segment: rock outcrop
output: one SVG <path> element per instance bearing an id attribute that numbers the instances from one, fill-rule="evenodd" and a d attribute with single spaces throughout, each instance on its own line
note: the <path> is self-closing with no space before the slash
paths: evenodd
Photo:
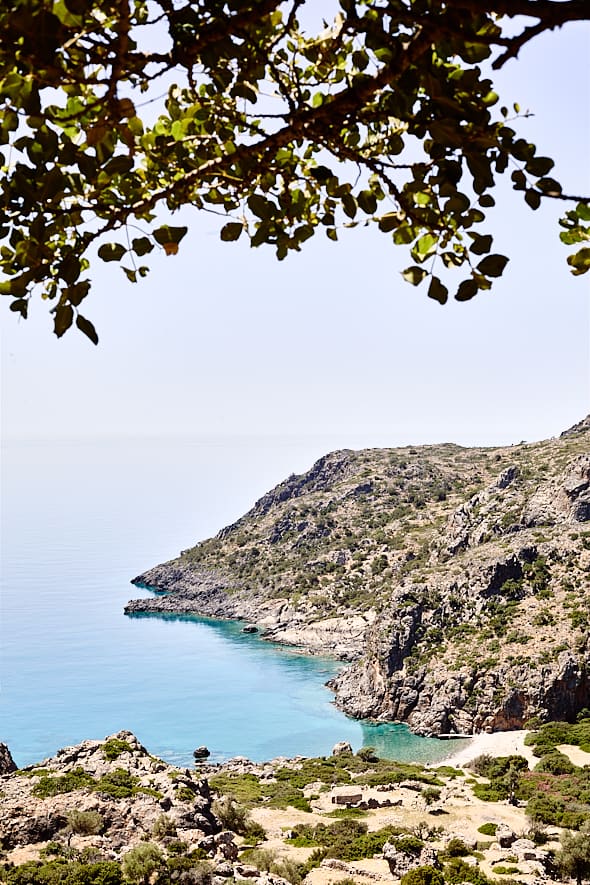
<path id="1" fill-rule="evenodd" d="M 133 583 L 158 591 L 153 597 L 131 601 L 125 609 L 129 615 L 197 614 L 241 620 L 258 629 L 260 637 L 298 646 L 309 653 L 330 654 L 351 663 L 332 683 L 338 705 L 353 716 L 406 722 L 419 734 L 469 733 L 522 727 L 532 717 L 570 719 L 590 703 L 590 422 L 588 418 L 557 438 L 538 443 L 491 449 L 467 449 L 450 445 L 335 452 L 319 460 L 306 475 L 291 477 L 260 499 L 246 515 L 211 539 L 138 576 Z"/>
<path id="2" fill-rule="evenodd" d="M 0 843 L 6 849 L 53 839 L 66 828 L 71 811 L 93 811 L 100 815 L 104 823 L 102 835 L 96 837 L 98 847 L 107 843 L 112 851 L 151 838 L 157 820 L 164 815 L 178 837 L 196 845 L 207 836 L 220 832 L 222 826 L 211 811 L 211 798 L 207 781 L 186 769 L 177 769 L 150 755 L 133 734 L 123 731 L 102 740 L 91 740 L 59 750 L 55 756 L 15 774 L 5 774 L 0 781 Z"/>
<path id="3" fill-rule="evenodd" d="M 14 761 L 7 745 L 0 742 L 0 775 L 9 773 L 18 769 Z"/>

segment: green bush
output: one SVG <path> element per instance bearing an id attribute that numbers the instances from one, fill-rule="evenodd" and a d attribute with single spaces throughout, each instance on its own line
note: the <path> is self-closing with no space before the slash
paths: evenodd
<path id="1" fill-rule="evenodd" d="M 484 835 L 491 836 L 495 836 L 498 824 L 490 822 L 486 822 L 478 828 L 478 832 Z"/>
<path id="2" fill-rule="evenodd" d="M 473 885 L 491 885 L 491 880 L 485 876 L 478 867 L 474 867 L 460 858 L 453 858 L 444 865 L 444 878 L 447 885 L 458 885 L 458 883 L 467 882 Z"/>
<path id="3" fill-rule="evenodd" d="M 438 870 L 431 866 L 422 866 L 413 869 L 404 874 L 401 879 L 401 885 L 444 885 L 444 881 L 443 874 Z"/>
<path id="4" fill-rule="evenodd" d="M 107 760 L 113 761 L 125 752 L 132 752 L 132 749 L 128 742 L 117 738 L 113 738 L 104 742 L 102 749 L 104 755 Z"/>
<path id="5" fill-rule="evenodd" d="M 457 837 L 453 837 L 446 847 L 445 854 L 449 857 L 463 857 L 468 855 L 471 853 L 463 841 L 463 840 Z"/>
<path id="6" fill-rule="evenodd" d="M 2 873 L 3 881 L 8 885 L 122 885 L 122 874 L 120 865 L 113 861 L 105 861 L 85 864 L 61 858 L 45 863 L 30 861 L 10 869 L 5 867 Z"/>
<path id="7" fill-rule="evenodd" d="M 139 785 L 139 779 L 131 774 L 125 769 L 119 768 L 111 772 L 105 773 L 96 783 L 94 787 L 97 791 L 106 793 L 116 798 L 126 798 L 132 795 L 134 791 Z"/>
<path id="8" fill-rule="evenodd" d="M 247 812 L 246 808 L 240 805 L 230 796 L 226 796 L 214 801 L 212 807 L 213 814 L 218 818 L 224 828 L 239 834 L 245 834 L 247 825 Z"/>
<path id="9" fill-rule="evenodd" d="M 94 786 L 95 784 L 94 778 L 80 767 L 72 771 L 60 776 L 53 776 L 45 775 L 41 776 L 39 783 L 34 786 L 32 790 L 33 795 L 42 798 L 46 798 L 84 788 Z"/>
<path id="10" fill-rule="evenodd" d="M 528 802 L 526 808 L 526 813 L 529 819 L 534 823 L 539 823 L 556 825 L 560 825 L 562 820 L 565 809 L 565 802 L 559 797 L 547 794 L 543 795 L 536 794 Z"/>
<path id="11" fill-rule="evenodd" d="M 423 840 L 411 834 L 405 834 L 394 838 L 391 840 L 395 846 L 397 850 L 410 854 L 419 855 L 424 845 Z"/>
<path id="12" fill-rule="evenodd" d="M 164 856 L 158 847 L 152 843 L 146 842 L 139 844 L 130 850 L 123 856 L 121 866 L 124 878 L 133 883 L 142 883 L 142 885 L 148 885 L 151 876 L 162 869 L 165 865 Z"/>
<path id="13" fill-rule="evenodd" d="M 174 821 L 165 814 L 161 814 L 154 823 L 152 830 L 152 836 L 156 839 L 160 840 L 167 837 L 171 837 L 175 836 L 177 831 Z"/>
<path id="14" fill-rule="evenodd" d="M 540 772 L 548 772 L 556 775 L 569 774 L 575 771 L 575 767 L 568 757 L 564 754 L 557 750 L 553 751 L 543 756 L 535 767 L 535 771 Z"/>
<path id="15" fill-rule="evenodd" d="M 102 815 L 95 811 L 84 811 L 73 809 L 67 813 L 66 817 L 70 828 L 73 833 L 80 835 L 94 835 L 100 833 L 104 825 L 104 821 Z"/>
<path id="16" fill-rule="evenodd" d="M 371 746 L 365 746 L 360 748 L 357 752 L 357 757 L 363 761 L 368 762 L 377 762 L 379 757 L 376 754 L 375 748 Z"/>

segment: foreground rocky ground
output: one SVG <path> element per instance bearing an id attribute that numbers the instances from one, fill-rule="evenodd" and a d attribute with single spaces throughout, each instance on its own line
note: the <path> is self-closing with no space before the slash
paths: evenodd
<path id="1" fill-rule="evenodd" d="M 155 597 L 130 601 L 125 611 L 131 615 L 189 613 L 244 620 L 268 639 L 298 646 L 310 653 L 327 653 L 354 663 L 332 682 L 337 704 L 353 716 L 405 721 L 416 734 L 468 733 L 524 727 L 531 720 L 570 719 L 590 703 L 590 417 L 555 439 L 500 448 L 470 449 L 449 445 L 334 452 L 319 460 L 306 475 L 291 477 L 261 498 L 248 513 L 217 536 L 138 576 L 134 582 L 164 591 Z"/>
<path id="2" fill-rule="evenodd" d="M 577 726 L 567 726 L 540 739 L 538 774 L 519 755 L 501 759 L 480 756 L 470 769 L 446 765 L 430 768 L 376 759 L 368 747 L 354 755 L 346 744 L 336 746 L 330 758 L 280 760 L 259 765 L 240 758 L 223 765 L 198 764 L 196 769 L 178 769 L 151 755 L 128 731 L 65 749 L 41 763 L 17 772 L 7 750 L 0 757 L 0 843 L 2 847 L 0 879 L 10 885 L 118 885 L 122 883 L 220 885 L 246 881 L 264 885 L 393 882 L 403 879 L 402 885 L 468 881 L 478 885 L 514 881 L 535 885 L 558 877 L 563 823 L 580 839 L 590 817 L 590 748 L 584 742 L 590 729 L 590 719 Z M 552 815 L 534 802 L 549 795 L 560 798 L 560 825 L 546 822 Z M 563 772 L 582 786 L 575 802 L 563 787 Z M 565 736 L 586 746 L 556 745 Z"/>

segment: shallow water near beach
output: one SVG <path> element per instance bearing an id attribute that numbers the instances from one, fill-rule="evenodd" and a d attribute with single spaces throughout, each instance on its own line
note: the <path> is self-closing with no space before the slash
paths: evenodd
<path id="1" fill-rule="evenodd" d="M 128 728 L 153 752 L 176 764 L 191 764 L 193 748 L 204 743 L 218 762 L 239 754 L 258 761 L 282 756 L 328 754 L 336 741 L 349 740 L 354 747 L 374 745 L 380 755 L 412 761 L 436 761 L 447 756 L 457 745 L 415 737 L 403 726 L 363 724 L 346 717 L 331 704 L 332 696 L 324 684 L 341 665 L 329 659 L 308 657 L 242 633 L 240 624 L 187 617 L 125 617 L 122 610 L 127 599 L 148 593 L 128 584 L 134 574 L 169 558 L 240 516 L 260 495 L 291 472 L 305 470 L 324 450 L 299 440 L 247 440 L 235 439 L 58 441 L 10 442 L 3 452 L 2 629 L 0 740 L 8 744 L 19 766 L 41 760 L 63 746 Z"/>

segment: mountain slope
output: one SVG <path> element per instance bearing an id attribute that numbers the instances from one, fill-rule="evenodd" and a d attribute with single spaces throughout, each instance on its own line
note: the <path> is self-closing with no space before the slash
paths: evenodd
<path id="1" fill-rule="evenodd" d="M 351 715 L 406 721 L 418 733 L 438 734 L 518 727 L 531 718 L 568 718 L 590 703 L 590 650 L 588 642 L 590 599 L 590 422 L 588 418 L 554 440 L 501 448 L 468 448 L 446 445 L 335 452 L 320 459 L 307 474 L 291 477 L 261 498 L 245 516 L 210 539 L 136 578 L 134 582 L 165 591 L 163 596 L 129 602 L 126 612 L 184 612 L 245 619 L 258 625 L 268 638 L 354 662 L 333 683 L 337 703 Z"/>

